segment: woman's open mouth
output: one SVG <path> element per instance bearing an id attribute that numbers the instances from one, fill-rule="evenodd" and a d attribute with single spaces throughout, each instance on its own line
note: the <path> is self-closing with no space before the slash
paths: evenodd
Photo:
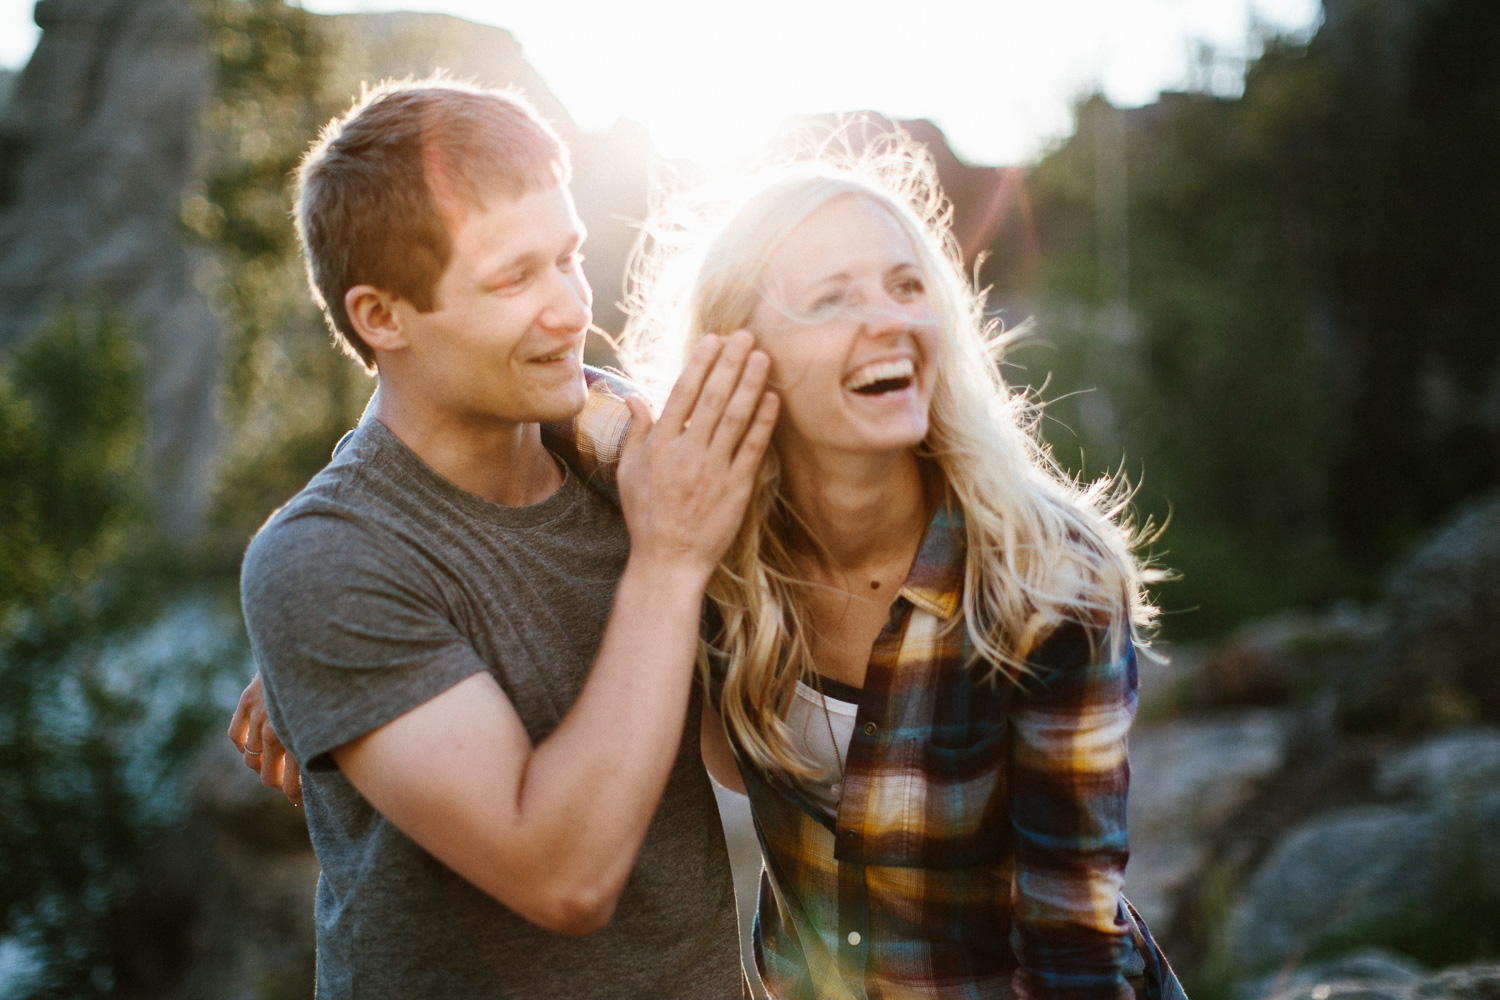
<path id="1" fill-rule="evenodd" d="M 898 358 L 874 362 L 862 366 L 845 379 L 844 387 L 859 394 L 869 396 L 879 396 L 906 389 L 915 382 L 915 363 L 909 358 Z"/>

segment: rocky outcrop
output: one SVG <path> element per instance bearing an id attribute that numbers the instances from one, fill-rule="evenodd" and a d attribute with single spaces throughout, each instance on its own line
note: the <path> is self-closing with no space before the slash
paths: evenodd
<path id="1" fill-rule="evenodd" d="M 1361 669 L 1350 673 L 1342 698 L 1342 717 L 1352 729 L 1417 733 L 1458 725 L 1500 722 L 1500 558 L 1500 497 L 1492 497 L 1467 509 L 1435 534 L 1392 576 L 1385 600 L 1386 627 L 1379 648 Z"/>
<path id="2" fill-rule="evenodd" d="M 213 412 L 221 365 L 219 327 L 207 300 L 194 286 L 195 254 L 180 236 L 177 219 L 180 195 L 199 169 L 198 117 L 213 85 L 205 30 L 183 0 L 38 0 L 34 17 L 44 32 L 0 119 L 0 351 L 32 333 L 52 312 L 71 305 L 121 310 L 138 330 L 149 379 L 150 457 L 168 531 L 190 532 L 204 503 L 206 474 L 218 441 Z"/>
<path id="3" fill-rule="evenodd" d="M 1263 969 L 1295 958 L 1307 949 L 1410 924 L 1413 915 L 1454 908 L 1454 880 L 1464 880 L 1465 890 L 1500 897 L 1500 792 L 1473 800 L 1435 809 L 1412 805 L 1373 806 L 1339 811 L 1318 818 L 1290 832 L 1257 871 L 1226 930 L 1236 959 L 1244 968 Z"/>
<path id="4" fill-rule="evenodd" d="M 1126 894 L 1151 927 L 1165 930 L 1170 924 L 1175 896 L 1206 867 L 1212 833 L 1251 802 L 1263 783 L 1285 767 L 1292 712 L 1264 709 L 1251 712 L 1141 725 L 1130 738 L 1131 788 L 1129 810 L 1132 851 L 1126 875 Z"/>
<path id="5" fill-rule="evenodd" d="M 1425 974 L 1421 967 L 1383 950 L 1369 949 L 1337 960 L 1287 974 L 1280 974 L 1259 980 L 1238 992 L 1238 1000 L 1496 1000 L 1500 995 L 1500 964 L 1478 963 L 1451 968 L 1435 974 Z"/>
<path id="6" fill-rule="evenodd" d="M 1188 969 L 1232 969 L 1239 975 L 1281 970 L 1281 995 L 1304 995 L 1321 973 L 1303 970 L 1304 958 L 1381 945 L 1415 956 L 1479 957 L 1500 948 L 1500 641 L 1500 497 L 1461 510 L 1393 573 L 1381 603 L 1369 609 L 1341 606 L 1325 614 L 1285 614 L 1246 626 L 1216 646 L 1176 658 L 1183 664 L 1132 738 L 1132 859 L 1126 885 L 1147 905 L 1160 905 L 1168 954 Z M 1281 718 L 1286 738 L 1266 768 L 1253 767 L 1252 754 L 1235 753 L 1232 729 L 1208 739 L 1230 720 L 1255 718 L 1245 705 L 1265 705 Z M 1174 772 L 1196 780 L 1215 773 L 1225 759 L 1244 765 L 1238 780 L 1208 783 L 1209 795 L 1177 794 Z M 1347 984 L 1346 996 L 1365 988 Z"/>

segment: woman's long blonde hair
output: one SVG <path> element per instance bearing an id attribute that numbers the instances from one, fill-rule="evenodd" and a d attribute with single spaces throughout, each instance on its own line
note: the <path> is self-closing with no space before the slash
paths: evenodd
<path id="1" fill-rule="evenodd" d="M 1113 657 L 1151 617 L 1124 507 L 1124 492 L 1113 479 L 1082 486 L 1061 471 L 1037 436 L 1037 407 L 1024 393 L 1009 391 L 999 374 L 998 354 L 1010 339 L 984 318 L 982 298 L 966 278 L 931 160 L 899 139 L 849 163 L 811 162 L 778 169 L 716 215 L 720 221 L 705 231 L 703 200 L 680 196 L 652 215 L 632 256 L 623 355 L 632 372 L 657 389 L 669 386 L 692 344 L 705 333 L 726 334 L 747 326 L 762 295 L 768 261 L 785 238 L 806 218 L 833 199 L 857 195 L 887 210 L 911 239 L 938 323 L 940 344 L 928 433 L 918 453 L 941 472 L 949 497 L 962 510 L 967 542 L 962 603 L 974 668 L 1001 682 L 1023 683 L 1032 672 L 1026 661 L 1039 642 L 1065 621 L 1080 622 Z M 722 633 L 699 654 L 706 682 L 714 659 L 723 663 L 720 711 L 744 752 L 759 768 L 806 776 L 814 770 L 796 751 L 784 718 L 798 678 L 812 678 L 807 590 L 793 557 L 792 540 L 808 532 L 783 492 L 775 449 L 766 459 L 746 519 L 708 586 L 722 621 Z"/>

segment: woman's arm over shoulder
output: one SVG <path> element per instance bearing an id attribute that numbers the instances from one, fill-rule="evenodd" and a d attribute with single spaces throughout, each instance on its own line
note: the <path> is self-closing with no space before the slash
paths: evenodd
<path id="1" fill-rule="evenodd" d="M 1100 631 L 1071 622 L 1054 631 L 1031 658 L 1039 673 L 1015 698 L 1011 713 L 1013 731 L 1009 797 L 1016 849 L 1012 901 L 1018 934 L 1016 990 L 1022 998 L 1118 998 L 1132 995 L 1121 969 L 1132 945 L 1120 897 L 1128 853 L 1126 805 L 1129 777 L 1125 740 L 1136 709 L 1136 668 L 1134 647 L 1127 633 L 1123 642 L 1111 643 Z"/>
<path id="2" fill-rule="evenodd" d="M 629 396 L 642 394 L 643 390 L 618 373 L 585 366 L 584 373 L 589 392 L 583 408 L 571 421 L 542 424 L 542 435 L 545 446 L 559 456 L 584 480 L 617 500 L 616 469 L 631 417 L 624 400 Z"/>

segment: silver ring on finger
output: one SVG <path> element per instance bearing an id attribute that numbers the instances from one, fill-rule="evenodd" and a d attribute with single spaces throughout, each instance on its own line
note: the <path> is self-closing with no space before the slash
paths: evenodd
<path id="1" fill-rule="evenodd" d="M 263 750 L 252 750 L 247 747 L 241 752 L 246 756 L 262 756 L 264 752 Z"/>

